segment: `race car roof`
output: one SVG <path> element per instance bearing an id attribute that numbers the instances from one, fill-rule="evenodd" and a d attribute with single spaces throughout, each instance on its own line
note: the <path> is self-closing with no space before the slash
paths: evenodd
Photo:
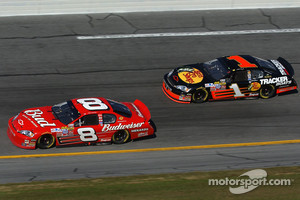
<path id="1" fill-rule="evenodd" d="M 89 97 L 87 98 L 81 98 L 71 99 L 71 101 L 80 114 L 84 114 L 99 113 L 102 111 L 106 111 L 111 110 L 111 106 L 105 98 L 101 97 Z"/>
<path id="2" fill-rule="evenodd" d="M 231 56 L 225 56 L 218 59 L 220 60 L 224 63 L 232 70 L 238 69 L 241 68 L 261 68 L 261 67 L 254 57 L 249 55 L 235 55 Z"/>

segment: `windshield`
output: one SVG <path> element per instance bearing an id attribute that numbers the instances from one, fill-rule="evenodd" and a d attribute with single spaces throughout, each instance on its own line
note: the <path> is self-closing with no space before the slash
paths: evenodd
<path id="1" fill-rule="evenodd" d="M 129 108 L 126 106 L 118 102 L 110 100 L 107 100 L 108 102 L 111 106 L 114 112 L 126 117 L 130 117 L 129 118 L 133 115 L 132 114 Z"/>
<path id="2" fill-rule="evenodd" d="M 216 59 L 203 63 L 203 67 L 205 72 L 209 75 L 216 81 L 221 80 L 219 79 L 225 78 L 226 75 L 230 73 L 230 70 L 225 67 L 218 59 Z"/>
<path id="3" fill-rule="evenodd" d="M 68 102 L 65 102 L 55 105 L 52 107 L 52 111 L 55 117 L 61 122 L 66 125 L 70 123 L 76 119 L 80 116 L 80 114 L 75 107 L 71 101 L 66 101 Z"/>
<path id="4" fill-rule="evenodd" d="M 266 60 L 260 58 L 254 57 L 255 59 L 261 67 L 266 69 L 268 70 L 277 71 L 276 67 L 270 62 Z"/>

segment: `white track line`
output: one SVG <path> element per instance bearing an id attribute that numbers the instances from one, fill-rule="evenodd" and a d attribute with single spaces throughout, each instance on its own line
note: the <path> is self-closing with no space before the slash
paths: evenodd
<path id="1" fill-rule="evenodd" d="M 290 29 L 276 29 L 256 30 L 251 30 L 231 31 L 221 31 L 201 32 L 189 32 L 159 33 L 136 34 L 114 34 L 108 35 L 88 36 L 78 36 L 77 39 L 82 40 L 103 39 L 114 39 L 135 38 L 140 38 L 167 37 L 180 37 L 201 36 L 214 36 L 229 35 L 233 35 L 254 34 L 262 34 L 289 33 L 298 33 L 300 32 L 300 28 L 294 28 Z"/>

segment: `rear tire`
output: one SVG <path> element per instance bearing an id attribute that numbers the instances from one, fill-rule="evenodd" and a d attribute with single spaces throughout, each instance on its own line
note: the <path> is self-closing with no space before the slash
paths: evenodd
<path id="1" fill-rule="evenodd" d="M 53 135 L 49 134 L 45 134 L 41 136 L 40 136 L 37 141 L 37 147 L 41 149 L 48 149 L 52 147 L 52 145 L 53 147 L 55 143 L 55 139 Z"/>
<path id="2" fill-rule="evenodd" d="M 202 88 L 198 88 L 193 94 L 192 97 L 192 101 L 195 103 L 200 103 L 205 102 L 208 98 L 208 92 L 204 87 L 200 87 Z"/>
<path id="3" fill-rule="evenodd" d="M 259 92 L 261 98 L 266 99 L 270 98 L 274 96 L 275 96 L 275 91 L 276 93 L 275 86 L 273 85 L 266 85 L 262 86 Z"/>
<path id="4" fill-rule="evenodd" d="M 112 137 L 112 142 L 116 144 L 122 144 L 128 142 L 130 139 L 130 134 L 128 130 L 122 130 L 118 131 L 115 133 L 114 134 Z"/>

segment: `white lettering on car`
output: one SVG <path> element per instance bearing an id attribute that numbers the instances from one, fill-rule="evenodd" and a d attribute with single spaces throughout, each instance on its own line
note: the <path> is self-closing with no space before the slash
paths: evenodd
<path id="1" fill-rule="evenodd" d="M 112 131 L 118 130 L 122 130 L 136 128 L 142 127 L 141 126 L 145 123 L 143 122 L 139 123 L 133 123 L 124 125 L 121 123 L 118 124 L 120 125 L 112 126 L 109 124 L 105 124 L 102 129 L 103 132 Z"/>
<path id="2" fill-rule="evenodd" d="M 54 123 L 50 123 L 48 122 L 43 118 L 42 117 L 43 112 L 39 109 L 35 109 L 37 110 L 28 110 L 24 111 L 25 114 L 33 118 L 41 127 L 50 126 L 56 126 L 56 124 Z"/>
<path id="3" fill-rule="evenodd" d="M 271 60 L 271 62 L 275 65 L 282 75 L 287 75 L 286 71 L 285 73 L 285 68 L 284 67 L 279 61 L 275 60 Z"/>
<path id="4" fill-rule="evenodd" d="M 262 86 L 263 85 L 272 84 L 276 84 L 276 86 L 280 85 L 284 85 L 289 84 L 291 83 L 290 79 L 289 81 L 287 76 L 283 76 L 281 77 L 277 77 L 266 79 L 261 79 L 260 81 Z"/>

